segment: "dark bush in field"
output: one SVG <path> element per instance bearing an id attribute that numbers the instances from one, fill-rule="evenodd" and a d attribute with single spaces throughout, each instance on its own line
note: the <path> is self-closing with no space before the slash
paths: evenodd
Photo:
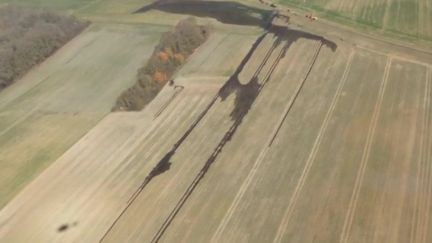
<path id="1" fill-rule="evenodd" d="M 121 94 L 113 108 L 114 111 L 121 110 L 140 110 L 154 98 L 162 88 L 169 80 L 177 69 L 184 64 L 185 60 L 208 38 L 209 32 L 209 27 L 198 25 L 192 17 L 179 22 L 171 31 L 163 34 L 159 43 L 156 47 L 152 55 L 144 67 L 140 68 L 138 71 L 136 84 Z"/>
<path id="2" fill-rule="evenodd" d="M 0 90 L 4 88 L 21 76 L 35 65 L 41 62 L 62 46 L 85 28 L 88 24 L 80 21 L 74 17 L 64 16 L 45 10 L 36 10 L 27 8 L 12 6 L 4 6 L 0 8 Z"/>

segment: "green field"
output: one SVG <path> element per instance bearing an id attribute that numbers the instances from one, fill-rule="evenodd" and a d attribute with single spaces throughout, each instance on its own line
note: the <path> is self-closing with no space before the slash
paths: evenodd
<path id="1" fill-rule="evenodd" d="M 366 27 L 375 30 L 383 31 L 388 33 L 411 37 L 412 39 L 417 38 L 428 40 L 432 40 L 432 3 L 428 0 L 351 0 L 353 1 L 340 0 L 279 0 L 280 3 L 308 9 L 313 13 L 320 15 L 339 22 Z"/>
<path id="2" fill-rule="evenodd" d="M 119 25 L 106 26 L 102 25 L 93 25 L 78 37 L 73 40 L 42 64 L 34 69 L 20 80 L 0 93 L 0 164 L 2 168 L 0 172 L 0 207 L 4 206 L 18 191 L 54 161 L 96 124 L 108 113 L 120 93 L 135 82 L 136 69 L 151 55 L 154 47 L 165 28 L 157 27 L 134 27 Z"/>

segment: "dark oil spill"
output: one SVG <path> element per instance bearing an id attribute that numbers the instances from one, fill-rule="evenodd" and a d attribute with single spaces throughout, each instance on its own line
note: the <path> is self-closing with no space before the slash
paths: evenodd
<path id="1" fill-rule="evenodd" d="M 178 149 L 195 128 L 205 116 L 217 100 L 224 101 L 231 95 L 235 95 L 234 103 L 234 107 L 230 114 L 231 119 L 233 122 L 231 126 L 226 132 L 215 148 L 213 152 L 205 162 L 200 170 L 170 213 L 153 238 L 151 242 L 157 243 L 194 190 L 216 160 L 223 148 L 231 139 L 252 107 L 256 99 L 259 95 L 266 84 L 270 79 L 273 73 L 280 61 L 285 55 L 290 46 L 299 39 L 303 38 L 321 41 L 321 46 L 323 45 L 335 51 L 338 45 L 322 37 L 305 32 L 282 27 L 269 26 L 266 32 L 257 39 L 234 73 L 208 105 L 175 144 L 169 152 L 161 159 L 147 176 L 141 185 L 130 198 L 127 205 L 101 239 L 101 243 L 106 236 L 153 178 L 161 174 L 169 169 L 171 165 L 170 161 Z M 239 82 L 239 75 L 265 37 L 273 33 L 275 39 L 272 46 L 266 54 L 251 80 L 244 85 Z M 263 69 L 268 63 L 273 53 L 280 45 L 284 45 L 276 55 L 276 59 L 270 63 L 270 68 L 266 73 L 262 73 Z M 262 78 L 260 81 L 259 76 Z"/>
<path id="2" fill-rule="evenodd" d="M 170 13 L 181 14 L 186 14 L 198 17 L 207 17 L 215 19 L 222 23 L 229 24 L 252 26 L 258 26 L 265 27 L 266 23 L 268 23 L 273 13 L 272 11 L 248 6 L 237 2 L 223 1 L 166 1 L 160 0 L 143 7 L 133 13 L 144 13 L 151 10 L 157 10 Z"/>
<path id="3" fill-rule="evenodd" d="M 57 232 L 61 233 L 67 231 L 69 229 L 78 225 L 78 222 L 75 222 L 71 224 L 66 224 L 68 223 L 60 225 L 57 229 Z"/>
<path id="4" fill-rule="evenodd" d="M 62 232 L 67 230 L 69 227 L 69 225 L 68 224 L 64 224 L 60 226 L 59 227 L 57 230 L 58 232 Z"/>
<path id="5" fill-rule="evenodd" d="M 232 126 L 228 129 L 193 181 L 182 196 L 181 198 L 162 225 L 152 240 L 152 243 L 158 242 L 184 204 L 220 154 L 226 144 L 230 141 L 245 117 L 247 115 L 259 94 L 270 79 L 281 59 L 285 57 L 287 51 L 294 42 L 301 38 L 304 38 L 321 41 L 321 46 L 323 45 L 335 51 L 337 47 L 335 43 L 327 40 L 323 37 L 300 31 L 276 27 L 271 26 L 268 32 L 259 38 L 248 54 L 238 68 L 234 74 L 219 91 L 218 96 L 222 101 L 226 100 L 230 95 L 235 95 L 234 107 L 230 115 L 233 122 Z M 248 83 L 244 85 L 239 82 L 239 75 L 257 47 L 269 33 L 275 34 L 275 40 L 273 45 L 265 56 L 254 75 Z M 259 75 L 264 79 L 259 80 L 258 75 L 262 73 L 263 69 L 276 49 L 279 45 L 283 45 L 275 60 L 271 64 L 269 71 L 263 75 Z M 315 64 L 316 57 L 313 61 Z"/>

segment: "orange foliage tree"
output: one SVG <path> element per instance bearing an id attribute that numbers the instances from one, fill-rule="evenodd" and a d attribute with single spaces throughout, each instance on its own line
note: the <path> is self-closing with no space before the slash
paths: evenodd
<path id="1" fill-rule="evenodd" d="M 155 71 L 155 73 L 153 75 L 153 80 L 157 82 L 157 83 L 162 85 L 165 84 L 165 83 L 168 79 L 167 75 L 164 73 L 159 71 Z"/>
<path id="2" fill-rule="evenodd" d="M 163 52 L 159 52 L 158 55 L 158 57 L 161 61 L 166 62 L 168 61 L 170 57 L 169 56 L 167 53 L 162 51 Z"/>

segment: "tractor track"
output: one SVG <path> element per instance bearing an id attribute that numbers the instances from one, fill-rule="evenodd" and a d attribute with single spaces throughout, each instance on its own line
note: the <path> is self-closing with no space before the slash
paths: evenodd
<path id="1" fill-rule="evenodd" d="M 297 88 L 295 93 L 291 100 L 288 103 L 283 116 L 279 122 L 279 124 L 276 130 L 273 134 L 274 134 L 272 138 L 268 144 L 268 147 L 271 147 L 279 132 L 282 126 L 293 106 L 298 97 L 312 70 L 321 51 L 323 45 L 322 41 L 320 41 L 319 46 L 314 54 L 309 68 L 304 78 Z"/>
<path id="2" fill-rule="evenodd" d="M 154 119 L 155 119 L 161 115 L 172 102 L 184 89 L 184 86 L 177 85 L 173 87 L 174 92 L 168 100 L 169 101 L 166 101 L 156 113 L 155 112 Z"/>

